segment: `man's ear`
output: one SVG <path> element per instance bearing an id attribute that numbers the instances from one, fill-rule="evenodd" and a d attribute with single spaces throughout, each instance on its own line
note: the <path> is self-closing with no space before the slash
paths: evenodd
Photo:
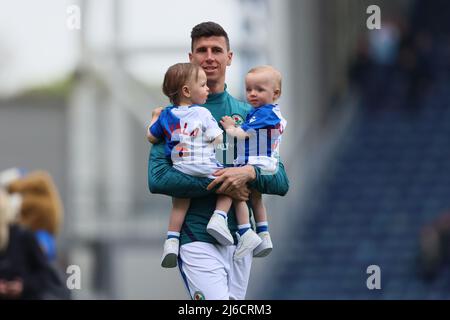
<path id="1" fill-rule="evenodd" d="M 190 63 L 192 63 L 193 57 L 193 55 L 190 51 L 189 55 L 189 59 Z"/>
<path id="2" fill-rule="evenodd" d="M 233 52 L 232 51 L 228 51 L 227 54 L 228 57 L 227 66 L 230 66 L 232 61 L 233 56 Z"/>

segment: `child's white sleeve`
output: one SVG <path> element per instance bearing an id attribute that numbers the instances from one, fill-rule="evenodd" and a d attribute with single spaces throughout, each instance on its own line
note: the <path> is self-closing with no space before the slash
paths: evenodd
<path id="1" fill-rule="evenodd" d="M 203 125 L 204 133 L 206 137 L 206 140 L 211 141 L 215 139 L 215 138 L 223 133 L 223 131 L 219 126 L 217 122 L 209 111 L 205 108 L 203 112 L 202 113 L 202 121 Z"/>

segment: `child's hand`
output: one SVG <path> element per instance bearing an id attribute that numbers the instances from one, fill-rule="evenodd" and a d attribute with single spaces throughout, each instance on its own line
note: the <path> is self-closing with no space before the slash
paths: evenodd
<path id="1" fill-rule="evenodd" d="M 220 123 L 223 127 L 225 130 L 229 128 L 231 128 L 235 126 L 235 122 L 232 118 L 228 116 L 224 116 L 220 122 Z"/>
<path id="2" fill-rule="evenodd" d="M 151 128 L 153 124 L 157 122 L 159 117 L 161 113 L 164 108 L 162 107 L 158 107 L 152 110 L 152 118 L 149 125 L 147 127 L 146 134 L 147 138 L 150 143 L 154 144 L 158 142 L 158 138 L 152 135 L 150 128 Z"/>
<path id="3" fill-rule="evenodd" d="M 164 108 L 162 107 L 159 107 L 155 108 L 152 112 L 152 118 L 156 118 L 159 117 L 159 116 Z"/>

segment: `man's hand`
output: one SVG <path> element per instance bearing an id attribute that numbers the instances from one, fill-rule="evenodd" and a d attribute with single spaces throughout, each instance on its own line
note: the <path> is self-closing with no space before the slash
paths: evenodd
<path id="1" fill-rule="evenodd" d="M 232 118 L 228 116 L 223 116 L 220 122 L 220 123 L 223 127 L 225 130 L 231 128 L 235 127 L 235 122 Z"/>
<path id="2" fill-rule="evenodd" d="M 215 191 L 218 193 L 225 194 L 237 200 L 243 201 L 247 201 L 249 199 L 250 191 L 246 183 L 253 181 L 257 177 L 254 168 L 249 165 L 245 166 L 241 167 L 226 168 L 218 170 L 214 174 L 217 178 L 208 185 L 207 190 L 210 190 L 220 184 L 222 185 Z"/>

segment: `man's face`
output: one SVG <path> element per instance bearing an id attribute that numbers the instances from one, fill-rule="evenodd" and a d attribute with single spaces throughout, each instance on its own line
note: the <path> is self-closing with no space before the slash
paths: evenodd
<path id="1" fill-rule="evenodd" d="M 225 82 L 225 77 L 226 67 L 231 65 L 232 57 L 232 52 L 227 50 L 226 41 L 224 37 L 220 36 L 212 36 L 210 37 L 202 37 L 194 41 L 193 46 L 193 52 L 189 54 L 190 62 L 201 66 L 205 72 L 209 83 L 214 82 Z"/>

